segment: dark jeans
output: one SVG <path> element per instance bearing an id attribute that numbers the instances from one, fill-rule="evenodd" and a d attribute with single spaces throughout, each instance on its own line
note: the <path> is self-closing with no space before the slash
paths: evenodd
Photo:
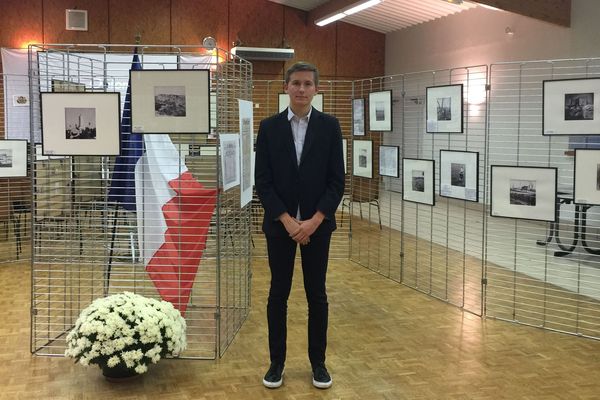
<path id="1" fill-rule="evenodd" d="M 324 362 L 327 343 L 328 307 L 326 288 L 326 275 L 331 234 L 310 237 L 310 243 L 305 246 L 300 246 L 305 290 L 308 306 L 308 349 L 309 359 L 312 365 Z M 291 288 L 297 243 L 288 237 L 267 237 L 267 245 L 271 278 L 271 284 L 267 307 L 267 315 L 269 331 L 269 346 L 271 362 L 284 363 L 286 358 L 287 316 L 287 302 Z"/>

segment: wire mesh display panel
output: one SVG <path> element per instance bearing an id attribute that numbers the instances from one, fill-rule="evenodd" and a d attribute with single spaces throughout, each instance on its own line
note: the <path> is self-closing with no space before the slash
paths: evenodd
<path id="1" fill-rule="evenodd" d="M 488 166 L 502 165 L 557 168 L 557 192 L 555 198 L 545 199 L 533 188 L 536 201 L 555 201 L 557 206 L 556 222 L 550 222 L 505 218 L 487 217 L 486 228 L 487 243 L 485 265 L 488 283 L 486 290 L 486 314 L 491 317 L 596 338 L 600 337 L 600 282 L 598 228 L 600 224 L 600 216 L 596 207 L 584 204 L 574 205 L 574 148 L 597 149 L 600 137 L 581 135 L 573 136 L 542 135 L 543 130 L 551 133 L 553 126 L 543 126 L 543 89 L 545 80 L 600 78 L 600 59 L 585 59 L 493 64 L 490 69 L 489 134 Z M 567 115 L 570 99 L 581 97 L 581 91 L 568 89 L 556 99 L 559 109 L 554 118 L 561 120 L 578 119 Z M 583 173 L 591 177 L 596 187 L 597 165 Z M 493 180 L 488 179 L 486 191 L 490 192 Z M 591 134 L 600 134 L 600 130 L 590 130 Z M 590 106 L 577 101 L 575 106 Z M 591 85 L 584 92 L 594 91 Z"/>
<path id="2" fill-rule="evenodd" d="M 392 131 L 380 132 L 369 130 L 368 120 L 366 137 L 353 136 L 355 140 L 371 140 L 373 150 L 373 178 L 353 177 L 352 193 L 353 209 L 351 259 L 394 280 L 477 314 L 482 313 L 483 207 L 483 173 L 474 178 L 478 186 L 478 202 L 440 196 L 440 150 L 448 150 L 479 153 L 478 163 L 475 169 L 481 171 L 485 163 L 485 135 L 487 66 L 474 66 L 454 69 L 383 77 L 354 82 L 354 97 L 368 100 L 371 93 L 392 90 Z M 463 84 L 462 133 L 427 133 L 426 109 L 427 105 L 427 88 Z M 403 199 L 403 158 L 434 161 L 434 206 Z M 398 178 L 381 175 L 379 169 L 379 145 L 399 147 Z M 364 219 L 365 204 L 370 212 Z M 366 116 L 371 106 L 367 104 Z"/>
<path id="3" fill-rule="evenodd" d="M 352 81 L 334 81 L 320 80 L 319 85 L 319 92 L 322 96 L 323 112 L 337 116 L 342 130 L 342 135 L 347 147 L 347 162 L 350 163 L 351 115 Z M 280 96 L 284 98 L 288 95 L 284 94 L 284 80 L 255 80 L 253 93 L 255 134 L 257 134 L 261 120 L 279 112 L 285 106 L 279 104 Z M 343 205 L 347 203 L 343 200 L 339 207 L 336 216 L 338 229 L 333 233 L 330 250 L 330 258 L 347 259 L 349 252 L 349 244 L 348 239 L 350 231 L 349 214 L 349 208 L 344 209 Z M 263 209 L 256 195 L 253 199 L 252 228 L 253 243 L 255 247 L 253 255 L 259 257 L 266 257 L 266 243 L 261 229 L 263 214 Z M 344 199 L 348 198 L 350 191 L 350 169 L 347 168 Z"/>
<path id="4" fill-rule="evenodd" d="M 142 69 L 174 70 L 179 69 L 209 70 L 211 134 L 132 134 L 129 115 L 123 116 L 121 156 L 64 156 L 39 154 L 32 162 L 33 177 L 32 334 L 31 350 L 37 354 L 63 354 L 66 336 L 82 309 L 97 298 L 127 290 L 150 297 L 167 297 L 186 314 L 188 347 L 182 357 L 211 359 L 223 354 L 248 315 L 250 298 L 250 206 L 240 207 L 239 186 L 223 192 L 220 167 L 219 133 L 239 133 L 237 99 L 251 100 L 252 71 L 250 64 L 223 51 L 181 46 L 144 46 L 138 53 Z M 30 66 L 32 113 L 32 138 L 39 137 L 41 126 L 39 92 L 121 92 L 121 110 L 131 107 L 127 93 L 134 46 L 95 46 L 34 45 L 30 47 Z M 135 183 L 136 192 L 119 191 Z M 129 174 L 115 173 L 116 168 L 126 168 Z"/>

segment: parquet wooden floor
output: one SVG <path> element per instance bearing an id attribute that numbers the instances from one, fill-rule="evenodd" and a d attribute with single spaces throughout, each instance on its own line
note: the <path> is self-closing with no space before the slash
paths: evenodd
<path id="1" fill-rule="evenodd" d="M 283 388 L 269 391 L 260 383 L 268 362 L 265 304 L 268 287 L 268 271 L 265 259 L 256 259 L 253 268 L 253 307 L 248 319 L 223 358 L 217 361 L 163 360 L 137 380 L 119 384 L 106 382 L 96 367 L 82 367 L 65 358 L 34 357 L 29 354 L 29 333 L 30 273 L 27 263 L 0 265 L 0 399 L 228 399 L 475 399 L 600 399 L 600 342 L 494 320 L 485 320 L 399 284 L 348 261 L 331 262 L 328 278 L 330 305 L 330 322 L 328 364 L 335 383 L 330 390 L 321 391 L 312 387 L 306 351 L 306 305 L 301 283 L 301 269 L 297 269 L 289 309 L 288 358 Z"/>

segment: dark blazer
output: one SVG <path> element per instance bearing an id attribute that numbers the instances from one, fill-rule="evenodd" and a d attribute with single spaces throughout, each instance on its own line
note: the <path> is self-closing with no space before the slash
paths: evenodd
<path id="1" fill-rule="evenodd" d="M 255 183 L 258 196 L 265 210 L 262 229 L 266 235 L 277 236 L 289 236 L 283 225 L 277 218 L 286 211 L 295 218 L 299 207 L 302 220 L 310 219 L 319 210 L 325 215 L 325 219 L 313 235 L 329 234 L 336 229 L 335 212 L 343 196 L 345 179 L 343 157 L 341 129 L 337 118 L 320 112 L 313 107 L 307 129 L 300 165 L 298 166 L 290 122 L 287 118 L 289 109 L 261 121 L 256 146 Z"/>

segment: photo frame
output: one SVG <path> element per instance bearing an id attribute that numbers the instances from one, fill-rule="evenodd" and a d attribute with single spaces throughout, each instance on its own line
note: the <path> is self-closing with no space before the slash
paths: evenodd
<path id="1" fill-rule="evenodd" d="M 536 220 L 554 222 L 556 218 L 556 204 L 557 168 L 549 167 L 524 167 L 500 165 L 492 165 L 490 174 L 491 178 L 491 188 L 490 192 L 491 200 L 490 215 L 496 217 L 502 217 L 531 220 Z"/>
<path id="2" fill-rule="evenodd" d="M 426 88 L 426 133 L 463 133 L 463 84 L 455 84 L 451 85 L 435 86 Z"/>
<path id="3" fill-rule="evenodd" d="M 435 160 L 426 159 L 403 158 L 403 187 L 402 191 L 403 199 L 407 201 L 434 206 L 435 202 L 434 181 L 435 183 Z"/>
<path id="4" fill-rule="evenodd" d="M 92 155 L 107 156 L 120 154 L 120 93 L 116 92 L 98 93 L 86 92 L 82 93 L 52 92 L 41 93 L 42 127 L 42 155 L 53 156 Z"/>
<path id="5" fill-rule="evenodd" d="M 352 99 L 352 132 L 354 136 L 365 136 L 365 100 L 362 98 L 358 98 L 356 99 Z"/>
<path id="6" fill-rule="evenodd" d="M 210 71 L 206 69 L 195 69 L 193 70 L 130 70 L 131 94 L 131 121 L 133 133 L 156 134 L 180 133 L 193 134 L 209 134 L 211 129 L 210 106 Z"/>
<path id="7" fill-rule="evenodd" d="M 0 140 L 0 178 L 17 177 L 23 177 L 27 176 L 27 140 L 14 140 Z"/>
<path id="8" fill-rule="evenodd" d="M 30 103 L 29 94 L 18 94 L 12 96 L 12 103 L 13 107 L 29 107 Z"/>
<path id="9" fill-rule="evenodd" d="M 352 151 L 353 149 L 353 175 L 358 177 L 371 178 L 373 177 L 372 172 L 372 157 L 373 159 L 372 150 L 372 141 L 368 140 L 353 140 Z"/>
<path id="10" fill-rule="evenodd" d="M 240 135 L 236 134 L 219 134 L 221 166 L 221 172 L 223 191 L 226 191 L 240 184 Z"/>
<path id="11" fill-rule="evenodd" d="M 600 78 L 584 78 L 580 79 L 543 80 L 543 102 L 542 135 L 600 135 L 600 82 Z M 599 103 L 597 108 L 594 103 Z"/>
<path id="12" fill-rule="evenodd" d="M 284 111 L 289 105 L 289 95 L 286 93 L 278 93 L 278 109 L 280 113 Z M 312 100 L 311 105 L 317 110 L 321 112 L 323 111 L 323 104 L 324 98 L 322 93 L 316 93 Z"/>
<path id="13" fill-rule="evenodd" d="M 51 92 L 85 92 L 86 88 L 85 84 L 77 83 L 65 80 L 56 79 L 52 79 L 51 84 Z"/>
<path id="14" fill-rule="evenodd" d="M 479 152 L 448 150 L 440 150 L 440 173 L 439 194 L 443 197 L 454 198 L 474 202 L 478 202 L 479 198 L 478 194 L 479 190 Z"/>
<path id="15" fill-rule="evenodd" d="M 392 90 L 386 90 L 384 91 L 373 92 L 369 93 L 369 130 L 372 131 L 388 132 L 392 131 Z"/>
<path id="16" fill-rule="evenodd" d="M 379 175 L 397 178 L 399 177 L 399 146 L 387 146 L 383 145 L 379 147 Z"/>
<path id="17" fill-rule="evenodd" d="M 588 149 L 576 149 L 574 161 L 574 200 L 575 204 L 594 205 L 600 205 L 600 150 Z"/>
<path id="18" fill-rule="evenodd" d="M 342 139 L 343 153 L 344 169 L 344 173 L 347 174 L 347 139 Z"/>

